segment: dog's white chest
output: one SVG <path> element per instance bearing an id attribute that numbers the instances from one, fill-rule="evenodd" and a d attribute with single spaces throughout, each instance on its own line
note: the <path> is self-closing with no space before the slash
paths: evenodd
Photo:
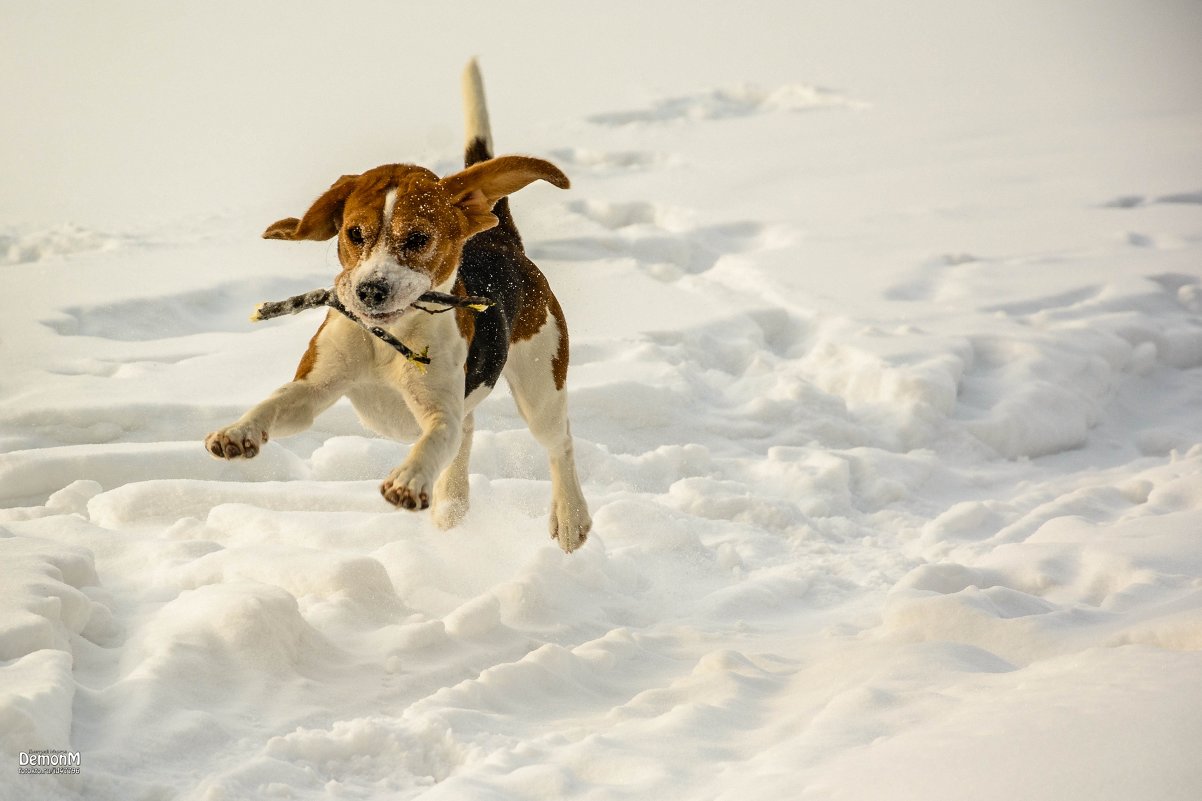
<path id="1" fill-rule="evenodd" d="M 464 363 L 467 352 L 466 342 L 459 335 L 451 315 L 440 318 L 418 317 L 393 330 L 396 335 L 420 351 L 428 345 L 432 362 L 424 372 L 381 343 L 372 341 L 371 366 L 363 372 L 346 393 L 364 426 L 380 435 L 404 441 L 412 441 L 421 435 L 429 418 L 450 409 L 462 408 L 464 385 Z"/>
<path id="2" fill-rule="evenodd" d="M 397 383 L 371 379 L 358 382 L 346 393 L 363 425 L 370 430 L 382 436 L 403 441 L 413 441 L 421 434 L 422 428 L 406 403 L 404 396 Z"/>

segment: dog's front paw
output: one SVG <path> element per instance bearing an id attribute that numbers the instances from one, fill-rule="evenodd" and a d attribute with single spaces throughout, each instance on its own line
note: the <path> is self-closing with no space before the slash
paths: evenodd
<path id="1" fill-rule="evenodd" d="M 258 454 L 261 446 L 268 441 L 268 433 L 259 426 L 233 425 L 209 434 L 205 440 L 205 447 L 215 458 L 231 459 L 240 457 L 251 458 Z"/>
<path id="2" fill-rule="evenodd" d="M 591 521 L 586 507 L 566 502 L 554 501 L 551 508 L 549 524 L 551 538 L 556 540 L 565 553 L 571 553 L 584 544 L 591 529 Z"/>
<path id="3" fill-rule="evenodd" d="M 380 488 L 381 493 L 388 502 L 396 506 L 411 510 L 421 510 L 429 507 L 433 481 L 431 477 L 419 468 L 403 465 L 391 472 Z"/>

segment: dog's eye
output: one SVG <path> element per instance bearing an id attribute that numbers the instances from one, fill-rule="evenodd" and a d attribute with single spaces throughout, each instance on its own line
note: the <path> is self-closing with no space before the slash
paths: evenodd
<path id="1" fill-rule="evenodd" d="M 346 234 L 349 241 L 357 246 L 364 244 L 364 239 L 362 229 L 358 226 L 352 226 L 347 229 Z"/>
<path id="2" fill-rule="evenodd" d="M 415 230 L 410 232 L 406 237 L 402 245 L 403 249 L 407 251 L 419 251 L 425 248 L 428 244 L 430 240 L 430 236 L 424 232 Z"/>

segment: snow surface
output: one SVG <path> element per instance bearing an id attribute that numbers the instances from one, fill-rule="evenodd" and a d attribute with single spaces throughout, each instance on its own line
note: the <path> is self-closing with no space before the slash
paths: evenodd
<path id="1" fill-rule="evenodd" d="M 0 799 L 248 799 L 1182 799 L 1202 798 L 1202 297 L 1202 8 L 1193 2 L 779 2 L 726 11 L 687 5 L 525 3 L 425 10 L 397 4 L 6 4 L 0 43 L 6 146 L 0 150 L 0 354 Z M 253 304 L 327 283 L 337 264 L 330 246 L 259 241 L 265 224 L 298 211 L 337 175 L 400 159 L 452 171 L 460 148 L 458 72 L 472 54 L 483 64 L 498 149 L 548 156 L 573 178 L 570 193 L 534 186 L 514 198 L 519 225 L 567 310 L 573 341 L 570 398 L 580 471 L 596 524 L 586 548 L 567 557 L 544 535 L 549 489 L 543 456 L 501 390 L 477 414 L 470 516 L 447 534 L 421 515 L 387 509 L 375 487 L 407 447 L 367 435 L 344 404 L 246 464 L 210 460 L 200 441 L 288 378 L 320 314 L 251 325 Z M 81 752 L 79 776 L 18 775 L 18 753 L 43 748 Z"/>

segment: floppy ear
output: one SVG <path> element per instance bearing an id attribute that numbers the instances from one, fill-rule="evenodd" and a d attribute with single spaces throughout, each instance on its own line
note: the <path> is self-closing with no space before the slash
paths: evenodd
<path id="1" fill-rule="evenodd" d="M 326 240 L 336 235 L 341 225 L 343 208 L 347 199 L 355 187 L 358 175 L 343 175 L 323 195 L 316 200 L 302 218 L 285 218 L 274 223 L 265 230 L 262 236 L 267 239 L 302 240 Z"/>
<path id="2" fill-rule="evenodd" d="M 571 184 L 566 175 L 550 162 L 535 158 L 519 156 L 502 156 L 477 163 L 459 172 L 445 178 L 440 182 L 450 193 L 453 201 L 467 217 L 470 235 L 494 227 L 498 221 L 491 211 L 497 201 L 539 179 L 545 180 L 562 189 L 567 189 Z"/>

